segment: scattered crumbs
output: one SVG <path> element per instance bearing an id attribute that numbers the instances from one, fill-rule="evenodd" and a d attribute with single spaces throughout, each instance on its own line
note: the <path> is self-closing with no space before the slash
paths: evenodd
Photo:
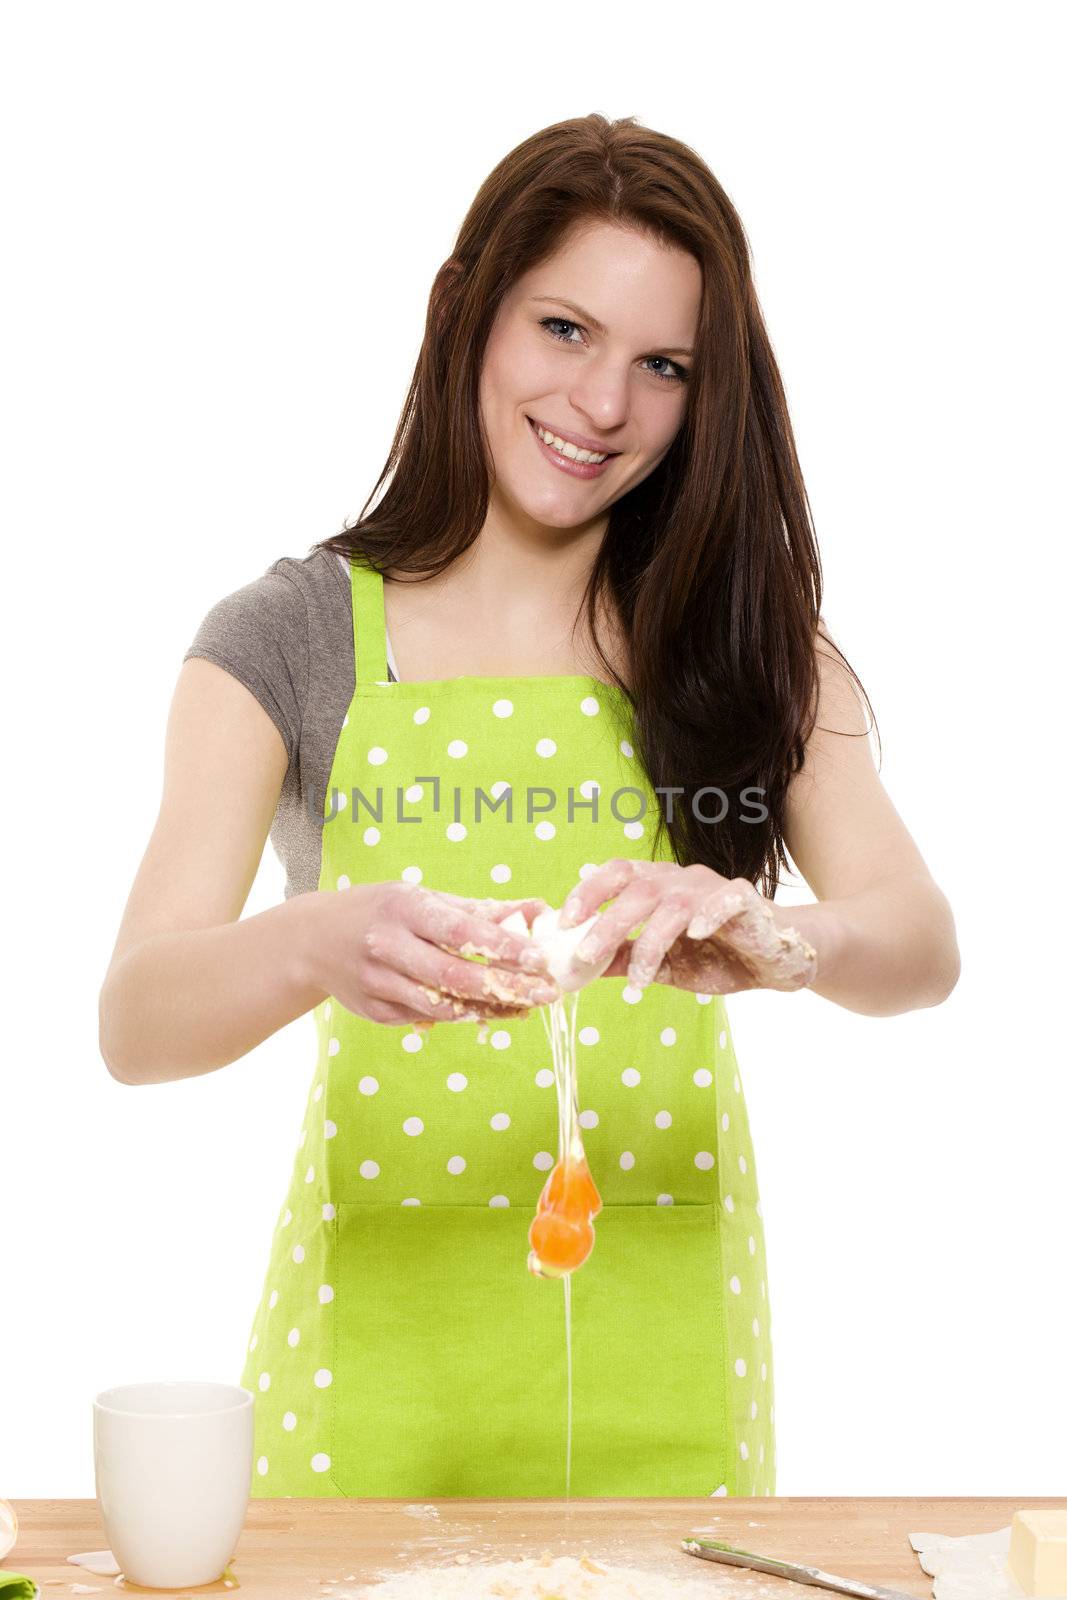
<path id="1" fill-rule="evenodd" d="M 92 1586 L 79 1583 L 72 1583 L 70 1586 L 72 1592 L 78 1594 L 86 1594 L 100 1592 L 100 1586 Z"/>
<path id="2" fill-rule="evenodd" d="M 424 1518 L 439 1519 L 439 1512 L 436 1506 L 431 1504 L 422 1505 L 418 1504 L 408 1504 L 403 1507 L 404 1513 L 415 1518 Z"/>

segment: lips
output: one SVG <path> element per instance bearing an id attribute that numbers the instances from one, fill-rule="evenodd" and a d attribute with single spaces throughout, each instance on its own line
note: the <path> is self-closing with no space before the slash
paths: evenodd
<path id="1" fill-rule="evenodd" d="M 598 461 L 581 460 L 574 454 L 569 454 L 565 448 L 550 445 L 540 434 L 532 419 L 528 419 L 534 444 L 542 460 L 550 464 L 554 472 L 559 472 L 572 479 L 587 481 L 598 479 L 607 472 L 618 453 L 614 453 Z"/>
<path id="2" fill-rule="evenodd" d="M 528 420 L 534 429 L 539 427 L 579 449 L 587 450 L 610 458 L 622 453 L 610 449 L 586 437 L 555 429 L 539 419 L 534 418 L 528 415 Z"/>

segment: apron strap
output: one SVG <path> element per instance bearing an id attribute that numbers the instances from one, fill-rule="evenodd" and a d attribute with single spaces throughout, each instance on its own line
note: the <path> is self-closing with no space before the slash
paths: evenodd
<path id="1" fill-rule="evenodd" d="M 389 670 L 387 658 L 383 576 L 377 570 L 354 557 L 350 561 L 355 669 L 356 686 L 389 679 Z"/>

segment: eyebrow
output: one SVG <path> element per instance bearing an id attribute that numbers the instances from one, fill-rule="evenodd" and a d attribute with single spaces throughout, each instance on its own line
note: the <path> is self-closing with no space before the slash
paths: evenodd
<path id="1" fill-rule="evenodd" d="M 536 303 L 554 304 L 563 306 L 577 315 L 596 332 L 604 336 L 608 330 L 590 313 L 576 304 L 558 296 L 530 297 Z M 657 346 L 668 354 L 677 354 L 692 358 L 693 351 L 687 347 Z"/>

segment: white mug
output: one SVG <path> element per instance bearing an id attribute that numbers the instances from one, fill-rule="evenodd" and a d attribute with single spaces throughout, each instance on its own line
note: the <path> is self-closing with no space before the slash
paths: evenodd
<path id="1" fill-rule="evenodd" d="M 188 1381 L 131 1384 L 102 1391 L 94 1401 L 94 1453 L 97 1497 L 110 1549 L 124 1576 L 136 1585 L 163 1588 L 192 1587 L 217 1580 L 233 1556 L 245 1520 L 252 1476 L 254 1396 L 244 1388 L 215 1383 Z"/>

